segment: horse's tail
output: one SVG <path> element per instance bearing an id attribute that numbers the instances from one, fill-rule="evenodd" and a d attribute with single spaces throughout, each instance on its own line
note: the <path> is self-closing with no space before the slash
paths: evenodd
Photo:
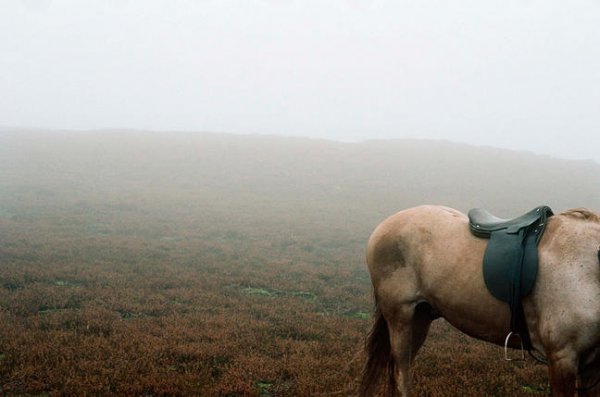
<path id="1" fill-rule="evenodd" d="M 394 375 L 395 369 L 395 363 L 392 357 L 388 327 L 377 302 L 375 303 L 375 318 L 365 344 L 365 352 L 367 356 L 366 362 L 362 370 L 362 376 L 359 388 L 359 397 L 370 397 L 375 394 L 383 377 L 387 374 L 386 391 L 385 396 L 392 396 L 395 389 L 395 379 Z"/>

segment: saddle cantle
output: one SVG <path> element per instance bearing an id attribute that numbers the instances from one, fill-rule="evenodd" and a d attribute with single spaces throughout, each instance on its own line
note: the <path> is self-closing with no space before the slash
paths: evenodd
<path id="1" fill-rule="evenodd" d="M 554 214 L 549 206 L 540 206 L 520 216 L 512 219 L 501 219 L 482 209 L 476 208 L 468 212 L 471 232 L 476 236 L 489 239 L 483 258 L 483 274 L 486 287 L 493 296 L 509 305 L 511 312 L 511 322 L 510 327 L 511 333 L 519 334 L 527 351 L 532 348 L 522 307 L 522 299 L 530 293 L 535 283 L 538 269 L 538 253 L 537 246 L 545 228 L 547 218 Z"/>

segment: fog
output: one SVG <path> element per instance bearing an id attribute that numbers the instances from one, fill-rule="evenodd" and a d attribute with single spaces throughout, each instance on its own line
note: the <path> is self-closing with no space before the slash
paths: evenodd
<path id="1" fill-rule="evenodd" d="M 326 138 L 345 141 L 390 138 L 417 138 L 440 139 L 536 152 L 567 158 L 600 160 L 599 148 L 600 58 L 600 4 L 596 1 L 387 1 L 245 0 L 241 1 L 135 0 L 78 1 L 70 0 L 0 0 L 0 126 L 54 129 L 97 129 L 110 128 L 276 134 Z"/>

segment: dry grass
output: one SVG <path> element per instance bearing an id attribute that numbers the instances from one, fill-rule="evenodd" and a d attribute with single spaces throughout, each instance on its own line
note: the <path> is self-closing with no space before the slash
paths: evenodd
<path id="1" fill-rule="evenodd" d="M 37 231 L 19 232 L 24 226 L 18 219 L 2 221 L 0 284 L 0 391 L 6 395 L 137 395 L 288 396 L 347 395 L 352 392 L 362 361 L 359 352 L 368 326 L 371 305 L 369 280 L 356 245 L 342 245 L 326 254 L 305 248 L 307 236 L 296 236 L 293 243 L 282 237 L 266 245 L 261 239 L 230 232 L 207 239 L 194 239 L 184 229 L 160 238 L 161 223 L 150 218 L 138 222 L 145 224 L 144 233 L 156 237 L 65 235 L 48 232 L 52 225 L 40 223 Z M 465 338 L 442 322 L 436 322 L 414 370 L 418 395 L 506 396 L 531 395 L 533 390 L 546 390 L 544 367 L 503 363 L 500 349 Z M 105 217 L 106 229 L 112 230 L 122 217 Z"/>

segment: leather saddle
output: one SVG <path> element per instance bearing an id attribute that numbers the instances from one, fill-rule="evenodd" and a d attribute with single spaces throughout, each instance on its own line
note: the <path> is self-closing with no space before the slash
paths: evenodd
<path id="1" fill-rule="evenodd" d="M 470 230 L 476 236 L 489 239 L 483 258 L 483 274 L 486 287 L 493 296 L 509 305 L 511 312 L 510 334 L 507 338 L 507 342 L 512 334 L 518 334 L 524 346 L 528 351 L 532 348 L 522 306 L 522 299 L 530 293 L 535 283 L 538 270 L 538 253 L 537 246 L 545 228 L 547 218 L 554 214 L 549 206 L 540 206 L 520 216 L 512 219 L 498 218 L 486 210 L 478 208 L 469 211 Z"/>

